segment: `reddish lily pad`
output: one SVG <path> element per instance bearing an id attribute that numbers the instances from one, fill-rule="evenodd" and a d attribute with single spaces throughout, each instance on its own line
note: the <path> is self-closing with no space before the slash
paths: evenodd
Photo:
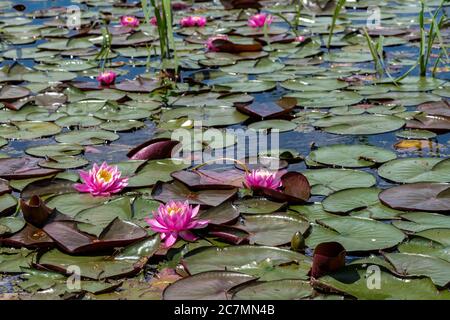
<path id="1" fill-rule="evenodd" d="M 167 138 L 158 138 L 147 141 L 135 147 L 129 151 L 127 155 L 130 159 L 135 160 L 154 160 L 159 159 L 170 158 L 174 147 L 180 142 Z"/>
<path id="2" fill-rule="evenodd" d="M 309 227 L 309 223 L 298 216 L 282 214 L 274 214 L 267 215 L 247 215 L 242 223 L 238 223 L 234 226 L 244 229 L 251 234 L 249 238 L 250 244 L 254 244 L 274 246 L 280 246 L 289 243 L 296 232 L 305 233 Z"/>
<path id="3" fill-rule="evenodd" d="M 10 158 L 0 159 L 0 178 L 9 179 L 24 179 L 29 178 L 40 177 L 58 173 L 61 170 L 53 169 L 40 168 L 38 164 L 42 159 L 27 157 L 23 157 L 21 158 Z"/>
<path id="4" fill-rule="evenodd" d="M 154 199 L 161 201 L 165 203 L 171 200 L 176 201 L 188 201 L 192 205 L 213 206 L 217 206 L 236 195 L 237 188 L 224 190 L 211 190 L 213 189 L 198 191 L 192 191 L 180 182 L 175 181 L 171 183 L 162 183 L 160 182 L 155 185 L 152 191 L 152 195 Z"/>
<path id="5" fill-rule="evenodd" d="M 117 247 L 123 247 L 143 239 L 147 236 L 147 232 L 142 228 L 132 223 L 123 221 L 117 218 L 115 218 L 98 238 L 86 234 L 79 231 L 76 226 L 76 223 L 71 221 L 56 221 L 46 225 L 43 229 L 51 238 L 55 240 L 59 247 L 63 249 L 64 251 L 72 254 L 79 253 L 96 252 L 109 249 L 110 250 Z"/>
<path id="6" fill-rule="evenodd" d="M 26 97 L 31 94 L 30 90 L 24 87 L 12 85 L 5 85 L 7 86 L 3 86 L 0 90 L 0 101 L 9 100 L 15 100 Z"/>
<path id="7" fill-rule="evenodd" d="M 218 225 L 228 223 L 238 218 L 240 213 L 237 207 L 228 201 L 223 203 L 219 206 L 210 208 L 204 211 L 200 212 L 199 219 L 208 220 L 210 224 L 214 224 Z"/>
<path id="8" fill-rule="evenodd" d="M 248 243 L 249 233 L 242 229 L 232 226 L 221 225 L 217 225 L 209 224 L 207 229 L 203 230 L 207 232 L 206 237 L 212 237 L 234 245 L 239 245 L 244 243 Z"/>
<path id="9" fill-rule="evenodd" d="M 226 10 L 235 9 L 250 9 L 248 8 L 258 9 L 262 7 L 262 5 L 258 2 L 261 0 L 220 0 L 221 4 L 223 5 Z"/>
<path id="10" fill-rule="evenodd" d="M 313 259 L 313 263 L 311 273 L 312 278 L 318 278 L 326 274 L 334 272 L 341 268 L 345 266 L 345 258 L 346 254 L 345 249 L 340 243 L 336 242 L 325 242 L 316 246 L 314 250 Z"/>
<path id="11" fill-rule="evenodd" d="M 21 231 L 7 238 L 1 239 L 0 243 L 5 246 L 20 247 L 31 248 L 29 249 L 38 248 L 49 248 L 54 246 L 54 242 L 43 230 L 31 225 L 32 224 L 27 224 Z"/>
<path id="12" fill-rule="evenodd" d="M 250 52 L 261 51 L 262 47 L 261 43 L 255 42 L 251 44 L 243 44 L 233 43 L 232 41 L 223 39 L 215 39 L 217 40 L 213 40 L 213 45 L 216 47 L 218 51 L 223 52 L 233 53 Z"/>
<path id="13" fill-rule="evenodd" d="M 282 190 L 276 190 L 265 188 L 261 188 L 256 191 L 260 190 L 262 194 L 273 200 L 283 202 L 295 203 L 299 203 L 306 202 L 309 198 L 311 194 L 311 188 L 309 183 L 306 177 L 300 173 L 296 172 L 288 172 L 281 177 L 282 185 Z"/>
<path id="14" fill-rule="evenodd" d="M 81 271 L 81 277 L 98 280 L 111 278 L 115 278 L 129 276 L 137 274 L 144 267 L 148 260 L 157 250 L 160 244 L 159 236 L 155 236 L 131 245 L 127 247 L 120 253 L 113 256 L 77 256 L 65 254 L 55 249 L 44 253 L 39 259 L 37 263 L 38 266 L 66 274 L 69 272 L 69 266 L 76 265 L 80 267 Z"/>
<path id="15" fill-rule="evenodd" d="M 28 202 L 22 198 L 20 201 L 20 206 L 25 220 L 29 223 L 37 227 L 41 227 L 45 225 L 51 215 L 53 214 L 54 210 L 46 206 L 44 202 L 38 195 L 33 195 Z"/>
<path id="16" fill-rule="evenodd" d="M 239 188 L 243 186 L 244 174 L 241 170 L 235 169 L 223 171 L 206 170 L 188 171 L 181 171 L 173 172 L 171 175 L 173 178 L 187 185 L 190 189 L 195 190 L 224 189 L 228 189 Z"/>
<path id="17" fill-rule="evenodd" d="M 408 211 L 418 211 L 435 212 L 450 213 L 450 184 L 446 183 L 412 183 L 414 184 L 409 184 L 398 186 L 385 190 L 379 194 L 379 198 L 382 203 L 394 209 Z"/>
<path id="18" fill-rule="evenodd" d="M 413 120 L 409 120 L 406 124 L 406 128 L 411 129 L 416 129 L 427 130 L 435 132 L 445 132 L 450 131 L 450 119 L 446 117 L 441 116 L 421 115 L 416 115 Z"/>

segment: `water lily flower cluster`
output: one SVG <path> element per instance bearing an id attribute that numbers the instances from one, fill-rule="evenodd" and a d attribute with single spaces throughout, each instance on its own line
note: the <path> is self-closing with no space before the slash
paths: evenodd
<path id="1" fill-rule="evenodd" d="M 96 164 L 94 164 L 92 169 L 87 172 L 79 169 L 79 174 L 81 179 L 83 183 L 78 183 L 74 185 L 74 188 L 80 192 L 89 193 L 94 196 L 109 196 L 113 194 L 117 193 L 124 189 L 128 184 L 128 178 L 124 177 L 124 178 L 121 177 L 121 173 L 117 166 L 109 166 L 105 161 L 99 166 Z"/>
<path id="2" fill-rule="evenodd" d="M 159 210 L 153 212 L 153 218 L 147 218 L 146 221 L 152 230 L 161 234 L 161 239 L 164 240 L 164 244 L 166 248 L 170 248 L 176 241 L 179 236 L 186 241 L 195 241 L 198 237 L 193 234 L 190 230 L 193 229 L 197 229 L 206 227 L 209 221 L 207 220 L 199 220 L 194 218 L 198 215 L 200 206 L 192 207 L 187 201 L 183 202 L 179 201 L 170 201 L 166 204 L 161 204 L 158 209 Z"/>
<path id="3" fill-rule="evenodd" d="M 97 77 L 97 80 L 100 85 L 106 85 L 106 86 L 110 85 L 114 83 L 117 76 L 117 75 L 115 72 L 111 71 L 103 71 L 105 72 L 101 72 Z"/>
<path id="4" fill-rule="evenodd" d="M 123 26 L 131 27 L 133 28 L 138 27 L 140 23 L 138 18 L 134 16 L 122 16 L 120 19 L 120 24 Z"/>
<path id="5" fill-rule="evenodd" d="M 185 17 L 181 18 L 180 22 L 180 26 L 183 27 L 203 27 L 206 25 L 207 21 L 208 20 L 204 17 L 200 16 L 187 16 L 189 17 Z"/>
<path id="6" fill-rule="evenodd" d="M 252 27 L 253 28 L 261 28 L 265 25 L 269 26 L 272 22 L 273 21 L 273 17 L 264 13 L 260 13 L 252 16 L 248 19 L 248 26 Z"/>
<path id="7" fill-rule="evenodd" d="M 256 169 L 258 170 L 253 170 L 245 175 L 244 182 L 244 186 L 250 189 L 261 188 L 267 188 L 275 190 L 279 189 L 283 185 L 279 177 L 277 177 L 277 172 L 271 172 L 267 170 L 263 169 Z"/>
<path id="8" fill-rule="evenodd" d="M 229 40 L 229 37 L 226 35 L 219 34 L 208 38 L 205 44 L 205 46 L 207 49 L 207 51 L 217 52 L 220 51 L 218 47 L 215 46 L 213 42 L 216 40 Z"/>

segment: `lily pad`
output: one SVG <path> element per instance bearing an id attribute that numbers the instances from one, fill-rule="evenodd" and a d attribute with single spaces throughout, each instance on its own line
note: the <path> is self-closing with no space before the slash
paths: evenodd
<path id="1" fill-rule="evenodd" d="M 393 247 L 403 241 L 405 235 L 396 228 L 388 224 L 365 218 L 347 217 L 340 217 L 336 218 L 328 218 L 317 220 L 318 225 L 313 225 L 311 235 L 307 237 L 306 242 L 307 246 L 313 248 L 319 244 L 325 242 L 339 242 L 348 252 L 357 251 L 368 251 L 384 249 Z"/>
<path id="2" fill-rule="evenodd" d="M 269 215 L 250 215 L 245 217 L 243 223 L 237 223 L 235 226 L 241 228 L 250 233 L 250 237 L 249 238 L 250 244 L 255 244 L 271 246 L 277 246 L 289 243 L 296 232 L 304 234 L 309 227 L 309 223 L 297 216 L 282 214 L 271 214 Z"/>
<path id="3" fill-rule="evenodd" d="M 431 182 L 450 182 L 450 159 L 432 158 L 409 158 L 405 159 L 399 159 L 390 161 L 382 165 L 378 170 L 378 174 L 385 179 L 399 183 Z"/>
<path id="4" fill-rule="evenodd" d="M 159 246 L 159 235 L 132 245 L 128 247 L 121 253 L 114 256 L 73 256 L 65 254 L 55 249 L 47 252 L 40 257 L 38 264 L 55 271 L 63 273 L 67 273 L 68 266 L 77 265 L 81 272 L 80 276 L 96 280 L 100 280 L 115 277 L 120 277 L 135 274 L 140 271 L 150 257 L 155 253 Z"/>
<path id="5" fill-rule="evenodd" d="M 255 265 L 255 268 L 258 268 L 258 263 L 267 260 L 269 260 L 277 265 L 294 261 L 299 263 L 303 262 L 310 265 L 311 261 L 308 257 L 293 251 L 273 247 L 261 246 L 251 246 L 246 245 L 242 246 L 231 246 L 223 248 L 200 248 L 190 252 L 183 259 L 183 264 L 192 275 L 202 272 L 216 270 L 238 271 L 246 273 L 244 266 Z"/>
<path id="6" fill-rule="evenodd" d="M 383 163 L 396 158 L 396 154 L 394 152 L 381 148 L 368 145 L 357 145 L 336 145 L 324 146 L 310 153 L 308 159 L 317 163 L 335 166 L 351 168 L 369 167 L 379 163 Z"/>
<path id="7" fill-rule="evenodd" d="M 396 273 L 402 276 L 428 276 L 437 286 L 444 287 L 450 282 L 450 263 L 436 257 L 416 254 L 398 253 L 384 253 L 384 257 L 395 267 Z"/>
<path id="8" fill-rule="evenodd" d="M 450 191 L 449 193 L 450 184 L 440 183 L 414 183 L 395 187 L 385 190 L 378 195 L 381 202 L 390 207 L 397 210 L 414 211 L 441 212 L 446 213 L 450 211 Z"/>
<path id="9" fill-rule="evenodd" d="M 245 286 L 233 294 L 232 300 L 296 300 L 308 298 L 315 292 L 308 282 L 300 280 L 279 280 L 277 281 L 261 282 Z"/>
<path id="10" fill-rule="evenodd" d="M 308 170 L 303 172 L 303 174 L 308 180 L 312 187 L 311 192 L 314 195 L 322 195 L 326 196 L 334 192 L 346 189 L 364 187 L 372 187 L 376 182 L 375 177 L 369 173 L 363 171 L 346 169 L 328 169 L 324 169 Z"/>
<path id="11" fill-rule="evenodd" d="M 313 125 L 321 128 L 327 132 L 336 134 L 359 135 L 365 135 L 383 133 L 397 130 L 405 125 L 405 121 L 397 117 L 388 115 L 354 115 L 350 116 L 332 116 L 321 119 L 313 123 Z"/>
<path id="12" fill-rule="evenodd" d="M 403 300 L 407 299 L 416 300 L 446 300 L 450 299 L 450 295 L 447 290 L 439 291 L 434 285 L 430 279 L 403 279 L 395 276 L 387 272 L 381 271 L 379 289 L 375 290 L 367 286 L 367 282 L 366 269 L 359 268 L 352 266 L 339 271 L 334 274 L 325 276 L 319 279 L 317 285 L 322 288 L 332 289 L 334 291 L 342 292 L 357 298 L 366 300 L 373 299 L 380 299 Z"/>
<path id="13" fill-rule="evenodd" d="M 223 271 L 210 271 L 208 272 L 198 273 L 196 275 L 181 279 L 168 286 L 164 291 L 163 296 L 163 300 L 227 300 L 227 293 L 232 287 L 254 280 L 255 278 L 249 275 L 237 272 Z"/>

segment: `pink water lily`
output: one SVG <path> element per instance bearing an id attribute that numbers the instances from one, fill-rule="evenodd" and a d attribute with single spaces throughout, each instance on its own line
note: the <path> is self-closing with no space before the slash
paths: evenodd
<path id="1" fill-rule="evenodd" d="M 199 16 L 187 16 L 189 17 L 184 17 L 180 19 L 180 26 L 183 27 L 204 27 L 206 24 L 207 23 L 207 19 L 205 17 Z"/>
<path id="2" fill-rule="evenodd" d="M 146 221 L 152 230 L 161 234 L 161 239 L 165 241 L 164 246 L 169 249 L 176 241 L 179 236 L 186 241 L 195 241 L 198 237 L 193 234 L 190 230 L 193 229 L 205 228 L 209 222 L 208 220 L 199 220 L 194 218 L 198 215 L 200 206 L 192 207 L 187 201 L 183 202 L 179 201 L 170 201 L 166 204 L 161 204 L 158 209 L 159 210 L 153 212 L 153 218 L 146 218 Z"/>
<path id="3" fill-rule="evenodd" d="M 151 19 L 150 17 L 149 23 L 154 26 L 157 26 L 157 19 L 154 15 Z"/>
<path id="4" fill-rule="evenodd" d="M 111 71 L 103 71 L 105 72 L 101 72 L 97 77 L 97 81 L 98 81 L 100 85 L 110 85 L 114 83 L 117 76 L 117 75 L 115 72 Z"/>
<path id="5" fill-rule="evenodd" d="M 128 185 L 128 178 L 121 178 L 121 173 L 117 166 L 109 166 L 105 161 L 99 166 L 96 164 L 94 164 L 92 169 L 88 171 L 79 170 L 79 174 L 81 179 L 83 183 L 78 183 L 74 185 L 74 188 L 80 192 L 89 193 L 94 196 L 108 196 L 119 192 Z"/>
<path id="6" fill-rule="evenodd" d="M 131 27 L 134 28 L 138 26 L 139 26 L 140 23 L 138 18 L 134 16 L 122 16 L 120 19 L 120 24 L 123 26 Z"/>
<path id="7" fill-rule="evenodd" d="M 305 41 L 307 39 L 303 36 L 296 36 L 294 42 L 298 42 L 301 43 Z"/>
<path id="8" fill-rule="evenodd" d="M 279 177 L 277 177 L 277 172 L 271 172 L 267 170 L 263 169 L 256 169 L 258 170 L 253 170 L 245 175 L 244 182 L 244 186 L 250 189 L 261 188 L 267 188 L 275 190 L 279 189 L 283 185 Z"/>
<path id="9" fill-rule="evenodd" d="M 253 28 L 261 28 L 265 25 L 269 26 L 272 22 L 273 21 L 273 17 L 264 13 L 260 13 L 252 16 L 248 19 L 248 26 L 252 27 Z"/>
<path id="10" fill-rule="evenodd" d="M 208 38 L 205 44 L 205 48 L 206 47 L 208 51 L 216 52 L 220 51 L 219 48 L 215 46 L 213 42 L 216 40 L 229 40 L 229 38 L 227 35 L 223 35 L 219 34 Z"/>

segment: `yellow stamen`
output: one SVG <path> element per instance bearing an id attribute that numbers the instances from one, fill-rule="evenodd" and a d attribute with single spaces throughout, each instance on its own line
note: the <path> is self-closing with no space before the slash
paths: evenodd
<path id="1" fill-rule="evenodd" d="M 110 182 L 112 178 L 112 174 L 109 171 L 105 170 L 101 169 L 103 170 L 99 170 L 97 174 L 97 178 L 103 180 L 105 182 Z"/>

